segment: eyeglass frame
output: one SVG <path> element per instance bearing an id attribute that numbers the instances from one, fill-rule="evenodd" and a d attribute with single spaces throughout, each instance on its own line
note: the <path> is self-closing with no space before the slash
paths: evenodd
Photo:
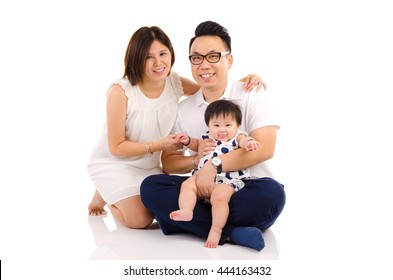
<path id="1" fill-rule="evenodd" d="M 204 62 L 205 58 L 209 63 L 218 63 L 221 59 L 221 57 L 227 55 L 231 53 L 232 52 L 226 51 L 224 52 L 211 52 L 205 55 L 197 54 L 193 55 L 189 55 L 189 59 L 191 64 L 196 65 L 200 65 Z M 209 61 L 207 57 L 213 54 L 218 54 L 219 56 L 218 60 L 214 62 Z M 201 62 L 196 64 L 192 62 L 192 58 L 196 56 L 201 57 L 203 57 L 202 58 Z"/>

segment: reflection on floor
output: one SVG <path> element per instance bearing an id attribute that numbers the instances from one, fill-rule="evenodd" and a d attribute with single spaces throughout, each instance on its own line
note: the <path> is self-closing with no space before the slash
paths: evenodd
<path id="1" fill-rule="evenodd" d="M 180 234 L 167 236 L 163 235 L 155 222 L 150 229 L 144 230 L 138 230 L 127 228 L 119 224 L 115 223 L 112 216 L 106 217 L 89 217 L 88 221 L 95 243 L 96 247 L 89 257 L 90 260 L 135 260 L 139 259 L 156 260 L 232 260 L 279 260 L 279 247 L 271 228 L 263 233 L 265 241 L 265 248 L 260 252 L 244 247 L 227 243 L 214 249 L 210 249 L 203 246 L 204 242 L 201 238 L 186 234 Z"/>

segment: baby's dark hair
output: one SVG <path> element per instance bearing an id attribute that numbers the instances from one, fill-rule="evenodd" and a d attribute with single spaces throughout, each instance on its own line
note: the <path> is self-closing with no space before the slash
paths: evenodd
<path id="1" fill-rule="evenodd" d="M 228 100 L 220 99 L 209 104 L 206 109 L 205 112 L 204 116 L 206 125 L 208 125 L 210 120 L 212 117 L 225 116 L 232 116 L 235 118 L 237 125 L 241 126 L 242 116 L 242 112 L 240 106 L 233 102 Z"/>

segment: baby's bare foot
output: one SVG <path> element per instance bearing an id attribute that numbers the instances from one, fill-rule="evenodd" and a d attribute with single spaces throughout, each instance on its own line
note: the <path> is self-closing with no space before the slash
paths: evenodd
<path id="1" fill-rule="evenodd" d="M 204 246 L 208 248 L 216 248 L 220 239 L 222 231 L 223 230 L 216 227 L 212 226 L 209 232 L 209 234 Z"/>
<path id="2" fill-rule="evenodd" d="M 88 214 L 91 216 L 103 216 L 107 215 L 107 211 L 103 209 L 105 208 L 106 203 L 101 196 L 97 190 L 96 190 L 94 195 L 89 205 L 88 206 Z"/>
<path id="3" fill-rule="evenodd" d="M 177 210 L 170 213 L 170 218 L 176 221 L 191 221 L 193 217 L 193 211 L 186 209 L 180 209 L 182 210 Z"/>

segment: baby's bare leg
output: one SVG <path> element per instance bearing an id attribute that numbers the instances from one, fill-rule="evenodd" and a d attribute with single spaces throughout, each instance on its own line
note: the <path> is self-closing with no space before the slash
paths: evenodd
<path id="1" fill-rule="evenodd" d="M 212 225 L 206 242 L 205 243 L 205 247 L 212 248 L 216 248 L 220 239 L 221 235 L 222 229 L 225 225 L 229 214 L 229 206 L 228 204 L 231 197 L 234 192 L 233 186 L 226 184 L 219 184 L 212 190 L 210 201 L 212 205 Z"/>
<path id="2" fill-rule="evenodd" d="M 222 232 L 222 228 L 218 228 L 212 225 L 207 239 L 205 242 L 204 246 L 208 248 L 216 248 L 220 239 Z"/>
<path id="3" fill-rule="evenodd" d="M 179 210 L 174 211 L 169 214 L 170 218 L 176 221 L 191 221 L 193 217 L 193 210 L 195 206 L 197 197 L 196 190 L 196 176 L 195 174 L 182 183 L 179 198 Z"/>

